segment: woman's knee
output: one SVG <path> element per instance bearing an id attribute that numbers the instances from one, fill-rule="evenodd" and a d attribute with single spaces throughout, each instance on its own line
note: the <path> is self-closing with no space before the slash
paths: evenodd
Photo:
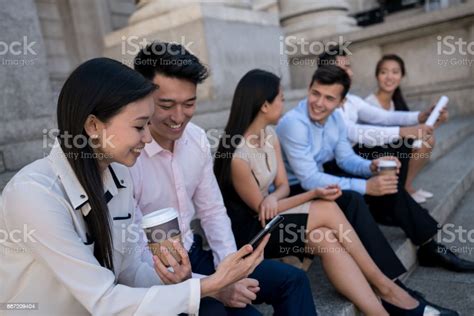
<path id="1" fill-rule="evenodd" d="M 313 214 L 314 212 L 317 217 L 317 213 L 332 213 L 336 211 L 340 211 L 340 209 L 336 202 L 319 199 L 320 200 L 315 200 L 311 202 L 310 209 L 310 210 Z"/>
<path id="2" fill-rule="evenodd" d="M 320 245 L 318 246 L 324 245 L 338 243 L 338 240 L 333 230 L 327 227 L 319 227 L 317 228 L 312 230 L 308 232 L 307 237 L 307 241 L 309 245 Z"/>
<path id="3" fill-rule="evenodd" d="M 310 208 L 308 219 L 308 223 L 307 225 L 309 229 L 315 229 L 321 226 L 326 226 L 330 225 L 339 214 L 343 214 L 336 202 L 331 201 L 321 200 L 316 200 L 311 203 Z"/>

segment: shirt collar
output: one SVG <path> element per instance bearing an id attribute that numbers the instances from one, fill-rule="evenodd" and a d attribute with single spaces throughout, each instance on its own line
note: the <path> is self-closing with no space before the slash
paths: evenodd
<path id="1" fill-rule="evenodd" d="M 149 157 L 152 157 L 164 151 L 167 151 L 152 138 L 151 142 L 146 144 L 144 150 Z M 176 152 L 177 147 L 181 146 L 183 144 L 187 144 L 188 142 L 188 137 L 186 131 L 187 131 L 187 127 L 186 126 L 185 130 L 182 135 L 179 139 L 175 141 L 174 145 L 174 149 L 173 152 Z"/>
<path id="2" fill-rule="evenodd" d="M 149 157 L 151 157 L 158 154 L 163 151 L 165 150 L 152 138 L 152 140 L 151 142 L 146 144 L 144 150 Z"/>
<path id="3" fill-rule="evenodd" d="M 74 209 L 81 210 L 84 216 L 88 215 L 91 209 L 88 203 L 88 197 L 84 189 L 77 178 L 69 162 L 58 141 L 56 140 L 48 157 L 56 174 L 60 180 L 69 199 Z M 106 202 L 108 203 L 112 197 L 118 194 L 118 189 L 125 188 L 124 180 L 119 178 L 110 164 L 106 170 L 105 170 L 103 178 L 104 189 Z"/>
<path id="4" fill-rule="evenodd" d="M 327 122 L 332 115 L 332 113 L 328 118 L 325 123 L 325 124 L 321 124 L 314 121 L 309 117 L 307 97 L 299 102 L 298 106 L 300 110 L 308 122 L 313 125 L 319 128 L 323 128 L 324 126 Z"/>

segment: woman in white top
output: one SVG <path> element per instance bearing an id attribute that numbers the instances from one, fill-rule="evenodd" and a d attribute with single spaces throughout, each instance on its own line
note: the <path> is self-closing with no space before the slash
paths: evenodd
<path id="1" fill-rule="evenodd" d="M 252 247 L 247 245 L 237 252 L 226 257 L 211 277 L 191 278 L 189 261 L 186 252 L 178 242 L 175 247 L 181 254 L 185 268 L 173 271 L 187 274 L 188 278 L 183 283 L 168 285 L 162 283 L 173 283 L 174 274 L 155 265 L 155 269 L 141 259 L 140 249 L 137 245 L 137 237 L 141 232 L 133 226 L 136 205 L 132 195 L 133 189 L 127 166 L 132 166 L 146 143 L 152 141 L 147 124 L 154 110 L 153 91 L 157 88 L 138 73 L 122 64 L 107 58 L 96 58 L 82 64 L 70 75 L 60 93 L 57 111 L 58 133 L 49 155 L 26 166 L 16 174 L 3 191 L 3 207 L 0 211 L 0 230 L 9 236 L 0 243 L 0 276 L 1 282 L 0 303 L 37 303 L 36 307 L 41 315 L 154 315 L 198 314 L 202 297 L 211 296 L 224 287 L 247 276 L 261 260 L 266 240 L 252 253 Z M 13 315 L 21 315 L 23 311 L 13 311 Z"/>
<path id="2" fill-rule="evenodd" d="M 270 239 L 265 256 L 278 257 L 289 255 L 297 255 L 303 252 L 319 255 L 324 269 L 332 284 L 358 307 L 364 315 L 388 315 L 387 311 L 391 310 L 391 315 L 423 315 L 426 305 L 416 300 L 381 272 L 369 255 L 349 222 L 334 200 L 342 194 L 337 186 L 315 189 L 289 198 L 289 187 L 279 141 L 276 134 L 270 126 L 276 124 L 280 118 L 283 110 L 283 96 L 279 78 L 271 73 L 256 69 L 248 72 L 238 83 L 233 100 L 229 119 L 217 150 L 214 170 L 223 194 L 229 215 L 233 222 L 233 229 L 238 245 L 240 240 L 248 240 L 248 234 L 252 235 L 258 227 L 278 214 L 282 215 L 285 219 Z M 377 298 L 374 291 L 383 299 L 383 305 Z M 276 188 L 273 192 L 269 192 L 271 184 Z"/>
<path id="3" fill-rule="evenodd" d="M 385 55 L 378 61 L 375 74 L 377 79 L 378 87 L 377 92 L 368 96 L 365 100 L 372 105 L 388 111 L 409 111 L 408 107 L 403 95 L 400 87 L 401 81 L 406 72 L 403 60 L 398 55 Z M 429 161 L 435 142 L 434 134 L 431 134 L 429 138 L 424 141 L 422 147 L 418 149 L 413 149 L 411 159 L 409 159 L 408 168 L 405 185 L 405 189 L 409 192 L 416 201 L 420 203 L 426 202 L 426 198 L 432 198 L 433 194 L 420 188 L 417 191 L 413 186 L 413 182 L 416 177 L 423 168 Z M 443 121 L 447 119 L 447 112 L 444 111 L 440 120 L 435 127 Z"/>

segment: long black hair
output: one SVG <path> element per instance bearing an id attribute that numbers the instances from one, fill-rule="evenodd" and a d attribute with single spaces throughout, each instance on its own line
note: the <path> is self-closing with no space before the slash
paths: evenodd
<path id="1" fill-rule="evenodd" d="M 395 61 L 399 66 L 401 70 L 402 76 L 403 78 L 406 73 L 405 64 L 402 58 L 395 54 L 389 54 L 383 56 L 378 62 L 376 66 L 375 76 L 378 77 L 384 62 L 389 61 Z M 409 109 L 399 85 L 394 92 L 392 99 L 396 111 L 409 111 Z"/>
<path id="2" fill-rule="evenodd" d="M 95 58 L 84 63 L 74 70 L 65 83 L 59 95 L 57 111 L 57 117 L 59 133 L 58 140 L 78 180 L 87 194 L 91 210 L 85 219 L 90 236 L 95 241 L 94 250 L 94 255 L 100 264 L 113 271 L 113 247 L 108 208 L 104 195 L 104 189 L 97 159 L 86 157 L 93 157 L 93 150 L 89 144 L 82 146 L 74 146 L 63 140 L 72 137 L 88 138 L 84 128 L 87 117 L 92 114 L 104 123 L 119 113 L 127 104 L 145 97 L 156 89 L 155 85 L 138 73 L 117 61 L 106 58 Z"/>
<path id="3" fill-rule="evenodd" d="M 230 166 L 233 154 L 236 148 L 240 143 L 245 132 L 256 117 L 262 106 L 266 101 L 272 103 L 279 93 L 280 85 L 280 78 L 274 74 L 260 69 L 254 69 L 245 74 L 238 84 L 235 91 L 228 121 L 225 128 L 223 136 L 220 140 L 214 164 L 214 171 L 221 190 L 224 195 L 231 185 L 231 173 Z M 234 136 L 239 136 L 233 141 Z"/>

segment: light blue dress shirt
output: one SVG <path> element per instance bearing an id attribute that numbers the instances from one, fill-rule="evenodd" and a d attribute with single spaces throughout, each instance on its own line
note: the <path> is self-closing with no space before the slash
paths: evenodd
<path id="1" fill-rule="evenodd" d="M 338 111 L 333 112 L 322 125 L 311 120 L 308 113 L 307 100 L 304 99 L 293 109 L 286 113 L 280 121 L 276 129 L 282 148 L 285 165 L 288 175 L 290 185 L 299 183 L 306 191 L 319 187 L 325 187 L 332 184 L 337 184 L 344 190 L 353 190 L 362 194 L 366 193 L 366 179 L 339 177 L 324 173 L 323 164 L 334 159 L 342 170 L 359 177 L 368 177 L 372 175 L 370 168 L 371 161 L 362 158 L 355 153 L 348 139 L 344 119 Z"/>

